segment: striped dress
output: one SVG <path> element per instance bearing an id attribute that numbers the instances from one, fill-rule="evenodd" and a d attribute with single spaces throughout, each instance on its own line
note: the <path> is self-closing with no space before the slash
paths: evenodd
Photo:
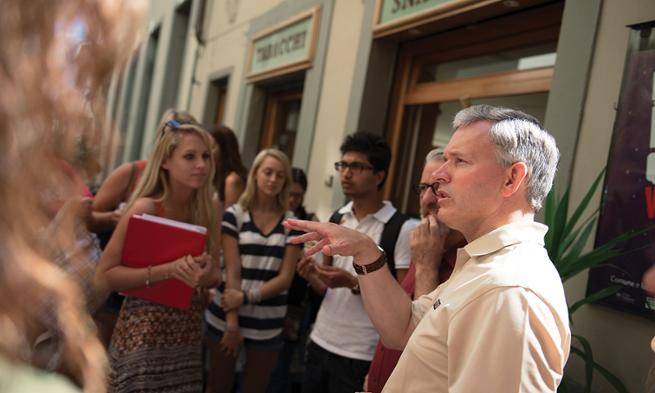
<path id="1" fill-rule="evenodd" d="M 271 232 L 265 235 L 255 226 L 248 211 L 242 210 L 239 205 L 233 205 L 225 211 L 222 224 L 222 234 L 235 237 L 238 241 L 241 264 L 241 287 L 244 291 L 259 287 L 264 283 L 278 275 L 284 255 L 285 249 L 291 238 L 300 234 L 299 232 L 285 230 L 282 224 L 283 220 L 293 216 L 291 212 L 285 213 Z M 238 310 L 240 333 L 244 338 L 254 340 L 266 340 L 274 338 L 282 332 L 283 324 L 287 308 L 287 290 L 272 298 L 266 299 L 255 305 L 242 305 Z M 204 312 L 208 330 L 223 333 L 226 327 L 225 314 L 220 306 L 224 286 L 220 286 L 209 308 Z"/>

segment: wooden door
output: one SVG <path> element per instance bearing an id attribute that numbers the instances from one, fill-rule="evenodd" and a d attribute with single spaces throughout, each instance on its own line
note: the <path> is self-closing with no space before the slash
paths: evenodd
<path id="1" fill-rule="evenodd" d="M 259 145 L 260 149 L 274 147 L 284 152 L 292 163 L 300 114 L 302 99 L 302 89 L 295 89 L 282 92 L 272 93 L 268 94 L 263 124 L 263 128 Z"/>
<path id="2" fill-rule="evenodd" d="M 223 125 L 224 116 L 227 97 L 227 83 L 222 83 L 217 86 L 217 92 L 215 112 L 214 125 L 218 126 Z"/>

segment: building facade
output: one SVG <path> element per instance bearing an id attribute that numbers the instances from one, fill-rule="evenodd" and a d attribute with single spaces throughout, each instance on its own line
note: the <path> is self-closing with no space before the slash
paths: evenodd
<path id="1" fill-rule="evenodd" d="M 418 200 L 409 190 L 418 179 L 425 154 L 433 147 L 446 145 L 451 133 L 450 123 L 456 110 L 472 104 L 489 103 L 522 109 L 540 119 L 557 140 L 562 156 L 555 186 L 561 191 L 570 185 L 573 204 L 581 200 L 597 174 L 612 164 L 620 118 L 631 50 L 655 50 L 655 3 L 651 0 L 564 0 L 183 0 L 152 1 L 147 38 L 129 67 L 115 77 L 109 90 L 109 109 L 115 116 L 122 143 L 104 160 L 105 168 L 147 155 L 161 112 L 170 107 L 188 110 L 206 125 L 225 124 L 236 131 L 246 166 L 260 148 L 275 146 L 286 152 L 295 166 L 305 169 L 310 180 L 305 204 L 323 220 L 345 202 L 333 164 L 340 157 L 339 146 L 344 136 L 356 130 L 368 130 L 386 136 L 394 155 L 384 195 L 405 212 L 418 213 Z M 630 391 L 642 391 L 649 366 L 653 361 L 649 343 L 655 331 L 652 316 L 617 312 L 615 308 L 588 306 L 575 313 L 573 331 L 590 339 L 596 360 L 621 378 Z M 586 275 L 580 275 L 565 284 L 570 304 L 583 296 L 588 287 Z M 567 378 L 584 382 L 584 364 L 572 355 L 567 367 Z M 600 392 L 613 391 L 601 377 L 595 377 L 594 389 Z M 591 201 L 595 207 L 602 205 L 600 192 Z M 649 91 L 652 99 L 652 70 Z M 655 148 L 655 141 L 643 148 Z"/>

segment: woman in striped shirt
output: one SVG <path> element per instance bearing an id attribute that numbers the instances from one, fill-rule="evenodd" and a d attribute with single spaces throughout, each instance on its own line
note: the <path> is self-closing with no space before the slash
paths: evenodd
<path id="1" fill-rule="evenodd" d="M 246 188 L 238 203 L 228 208 L 224 214 L 222 226 L 222 240 L 226 275 L 224 287 L 220 287 L 205 314 L 209 338 L 210 364 L 207 392 L 231 392 L 234 379 L 234 368 L 242 340 L 246 350 L 245 376 L 240 391 L 244 393 L 264 392 L 283 343 L 281 334 L 287 306 L 287 291 L 293 278 L 300 248 L 288 241 L 298 233 L 291 233 L 283 227 L 282 222 L 293 214 L 287 211 L 288 194 L 291 182 L 291 172 L 288 159 L 284 153 L 275 149 L 265 149 L 257 155 L 248 176 Z"/>

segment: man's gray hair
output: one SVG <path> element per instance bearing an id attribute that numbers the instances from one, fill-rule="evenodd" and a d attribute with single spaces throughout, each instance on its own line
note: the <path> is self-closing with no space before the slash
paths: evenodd
<path id="1" fill-rule="evenodd" d="M 432 161 L 439 160 L 443 160 L 444 150 L 443 148 L 439 147 L 435 148 L 429 152 L 426 156 L 425 161 L 426 164 Z"/>
<path id="2" fill-rule="evenodd" d="M 496 153 L 499 164 L 504 167 L 508 167 L 514 163 L 519 162 L 525 163 L 527 167 L 526 191 L 529 204 L 536 212 L 542 207 L 542 203 L 551 188 L 559 159 L 559 152 L 554 138 L 545 130 L 537 119 L 532 116 L 520 111 L 507 108 L 484 105 L 476 105 L 459 111 L 454 118 L 453 127 L 456 130 L 480 121 L 488 121 L 493 123 L 489 131 L 489 141 L 496 146 Z"/>

